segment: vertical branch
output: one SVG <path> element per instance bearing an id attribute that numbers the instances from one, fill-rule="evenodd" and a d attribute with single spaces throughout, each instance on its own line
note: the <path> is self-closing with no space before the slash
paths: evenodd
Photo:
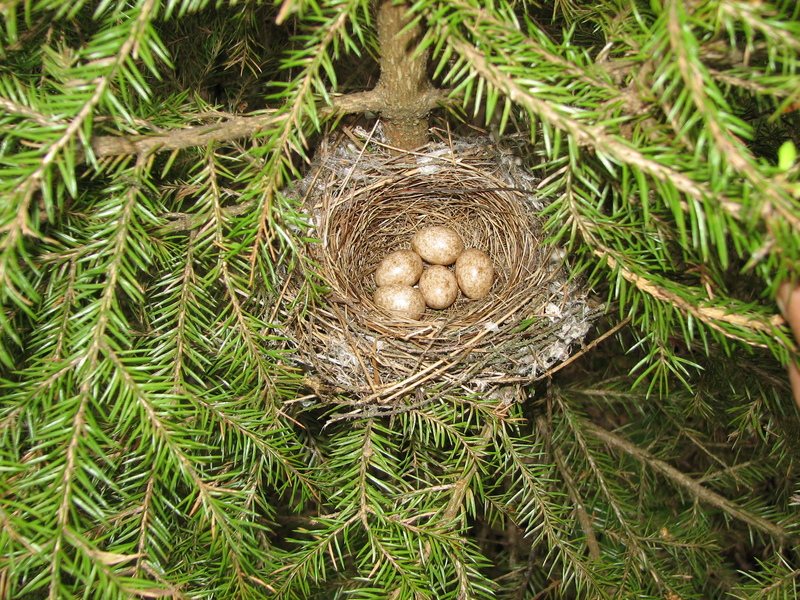
<path id="1" fill-rule="evenodd" d="M 381 75 L 374 92 L 378 97 L 384 124 L 384 130 L 389 144 L 405 150 L 411 150 L 428 143 L 428 116 L 431 109 L 435 107 L 440 94 L 433 86 L 427 73 L 428 50 L 415 53 L 422 34 L 422 29 L 419 23 L 404 31 L 409 22 L 406 16 L 409 6 L 405 3 L 393 5 L 392 0 L 382 0 L 379 5 L 377 23 L 380 54 Z"/>

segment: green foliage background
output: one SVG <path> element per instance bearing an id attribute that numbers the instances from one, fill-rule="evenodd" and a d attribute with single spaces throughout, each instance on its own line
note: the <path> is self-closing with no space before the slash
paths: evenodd
<path id="1" fill-rule="evenodd" d="M 323 301 L 324 285 L 299 250 L 309 235 L 307 217 L 281 190 L 303 172 L 338 96 L 375 83 L 373 13 L 367 0 L 210 3 L 204 0 L 0 1 L 0 354 L 0 597 L 5 598 L 586 598 L 795 598 L 798 578 L 798 418 L 782 370 L 794 347 L 772 301 L 778 282 L 793 278 L 800 253 L 799 166 L 777 162 L 781 143 L 798 139 L 800 5 L 794 0 L 594 1 L 418 0 L 412 11 L 425 25 L 437 83 L 494 134 L 525 142 L 526 164 L 541 175 L 551 234 L 570 248 L 572 265 L 609 303 L 606 328 L 626 321 L 619 334 L 510 406 L 493 397 L 449 396 L 388 417 L 341 420 L 336 398 L 315 398 L 281 330 L 283 287 L 289 273 L 306 283 L 301 306 Z M 244 114 L 262 124 L 251 136 L 160 152 L 105 155 L 91 143 L 104 136 L 157 139 L 194 125 L 213 129 Z"/>

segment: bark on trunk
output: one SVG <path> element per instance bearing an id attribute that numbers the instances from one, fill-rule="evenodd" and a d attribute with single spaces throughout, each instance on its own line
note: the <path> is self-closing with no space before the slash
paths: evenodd
<path id="1" fill-rule="evenodd" d="M 380 61 L 381 73 L 379 81 L 374 91 L 378 98 L 387 141 L 391 145 L 404 150 L 412 150 L 429 142 L 428 121 L 430 110 L 435 107 L 442 94 L 434 88 L 427 74 L 428 51 L 414 55 L 422 35 L 422 29 L 418 24 L 401 34 L 408 21 L 404 16 L 409 6 L 404 3 L 393 6 L 391 0 L 381 0 L 378 9 L 377 27 L 381 57 Z"/>

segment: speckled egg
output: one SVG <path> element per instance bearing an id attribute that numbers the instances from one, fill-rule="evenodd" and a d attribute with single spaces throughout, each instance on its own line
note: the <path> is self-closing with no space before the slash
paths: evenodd
<path id="1" fill-rule="evenodd" d="M 479 299 L 485 297 L 491 289 L 494 279 L 494 269 L 490 257 L 485 253 L 477 249 L 472 248 L 464 251 L 458 258 L 455 265 L 455 274 L 459 287 L 464 295 L 471 299 Z"/>
<path id="2" fill-rule="evenodd" d="M 376 305 L 386 311 L 393 316 L 415 320 L 419 320 L 423 314 L 426 308 L 425 301 L 420 291 L 408 285 L 396 284 L 389 284 L 376 289 L 373 296 L 373 300 Z"/>
<path id="3" fill-rule="evenodd" d="M 378 287 L 392 284 L 413 285 L 418 281 L 423 269 L 423 265 L 421 257 L 414 251 L 405 249 L 396 251 L 389 254 L 383 259 L 376 269 L 374 275 L 375 283 Z"/>
<path id="4" fill-rule="evenodd" d="M 442 265 L 433 265 L 424 271 L 419 281 L 419 289 L 426 302 L 427 306 L 436 309 L 443 309 L 448 307 L 453 304 L 457 297 L 459 288 L 455 277 L 451 271 Z"/>
<path id="5" fill-rule="evenodd" d="M 431 226 L 417 231 L 412 238 L 411 243 L 413 250 L 419 254 L 427 263 L 439 265 L 448 265 L 453 263 L 464 249 L 464 244 L 459 235 L 454 229 L 444 226 Z"/>

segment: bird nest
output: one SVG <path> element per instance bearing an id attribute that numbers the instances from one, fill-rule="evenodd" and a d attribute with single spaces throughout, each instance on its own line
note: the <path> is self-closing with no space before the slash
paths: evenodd
<path id="1" fill-rule="evenodd" d="M 536 181 L 520 166 L 517 158 L 497 151 L 486 139 L 432 145 L 424 152 L 392 156 L 374 141 L 359 149 L 350 144 L 323 151 L 311 173 L 293 191 L 304 198 L 319 242 L 308 245 L 307 250 L 330 289 L 326 303 L 292 311 L 287 325 L 299 359 L 311 372 L 309 380 L 321 397 L 344 394 L 360 403 L 394 403 L 410 396 L 416 399 L 449 392 L 485 394 L 496 393 L 544 376 L 579 345 L 602 308 L 589 300 L 577 281 L 566 274 L 563 249 L 547 244 L 540 214 L 546 204 L 535 192 Z M 380 261 L 391 251 L 409 248 L 411 237 L 418 229 L 442 224 L 457 230 L 467 248 L 481 249 L 492 258 L 496 277 L 489 296 L 474 301 L 462 296 L 449 309 L 427 310 L 419 321 L 393 317 L 373 304 L 374 272 Z M 289 290 L 288 297 L 298 297 L 300 289 Z"/>

